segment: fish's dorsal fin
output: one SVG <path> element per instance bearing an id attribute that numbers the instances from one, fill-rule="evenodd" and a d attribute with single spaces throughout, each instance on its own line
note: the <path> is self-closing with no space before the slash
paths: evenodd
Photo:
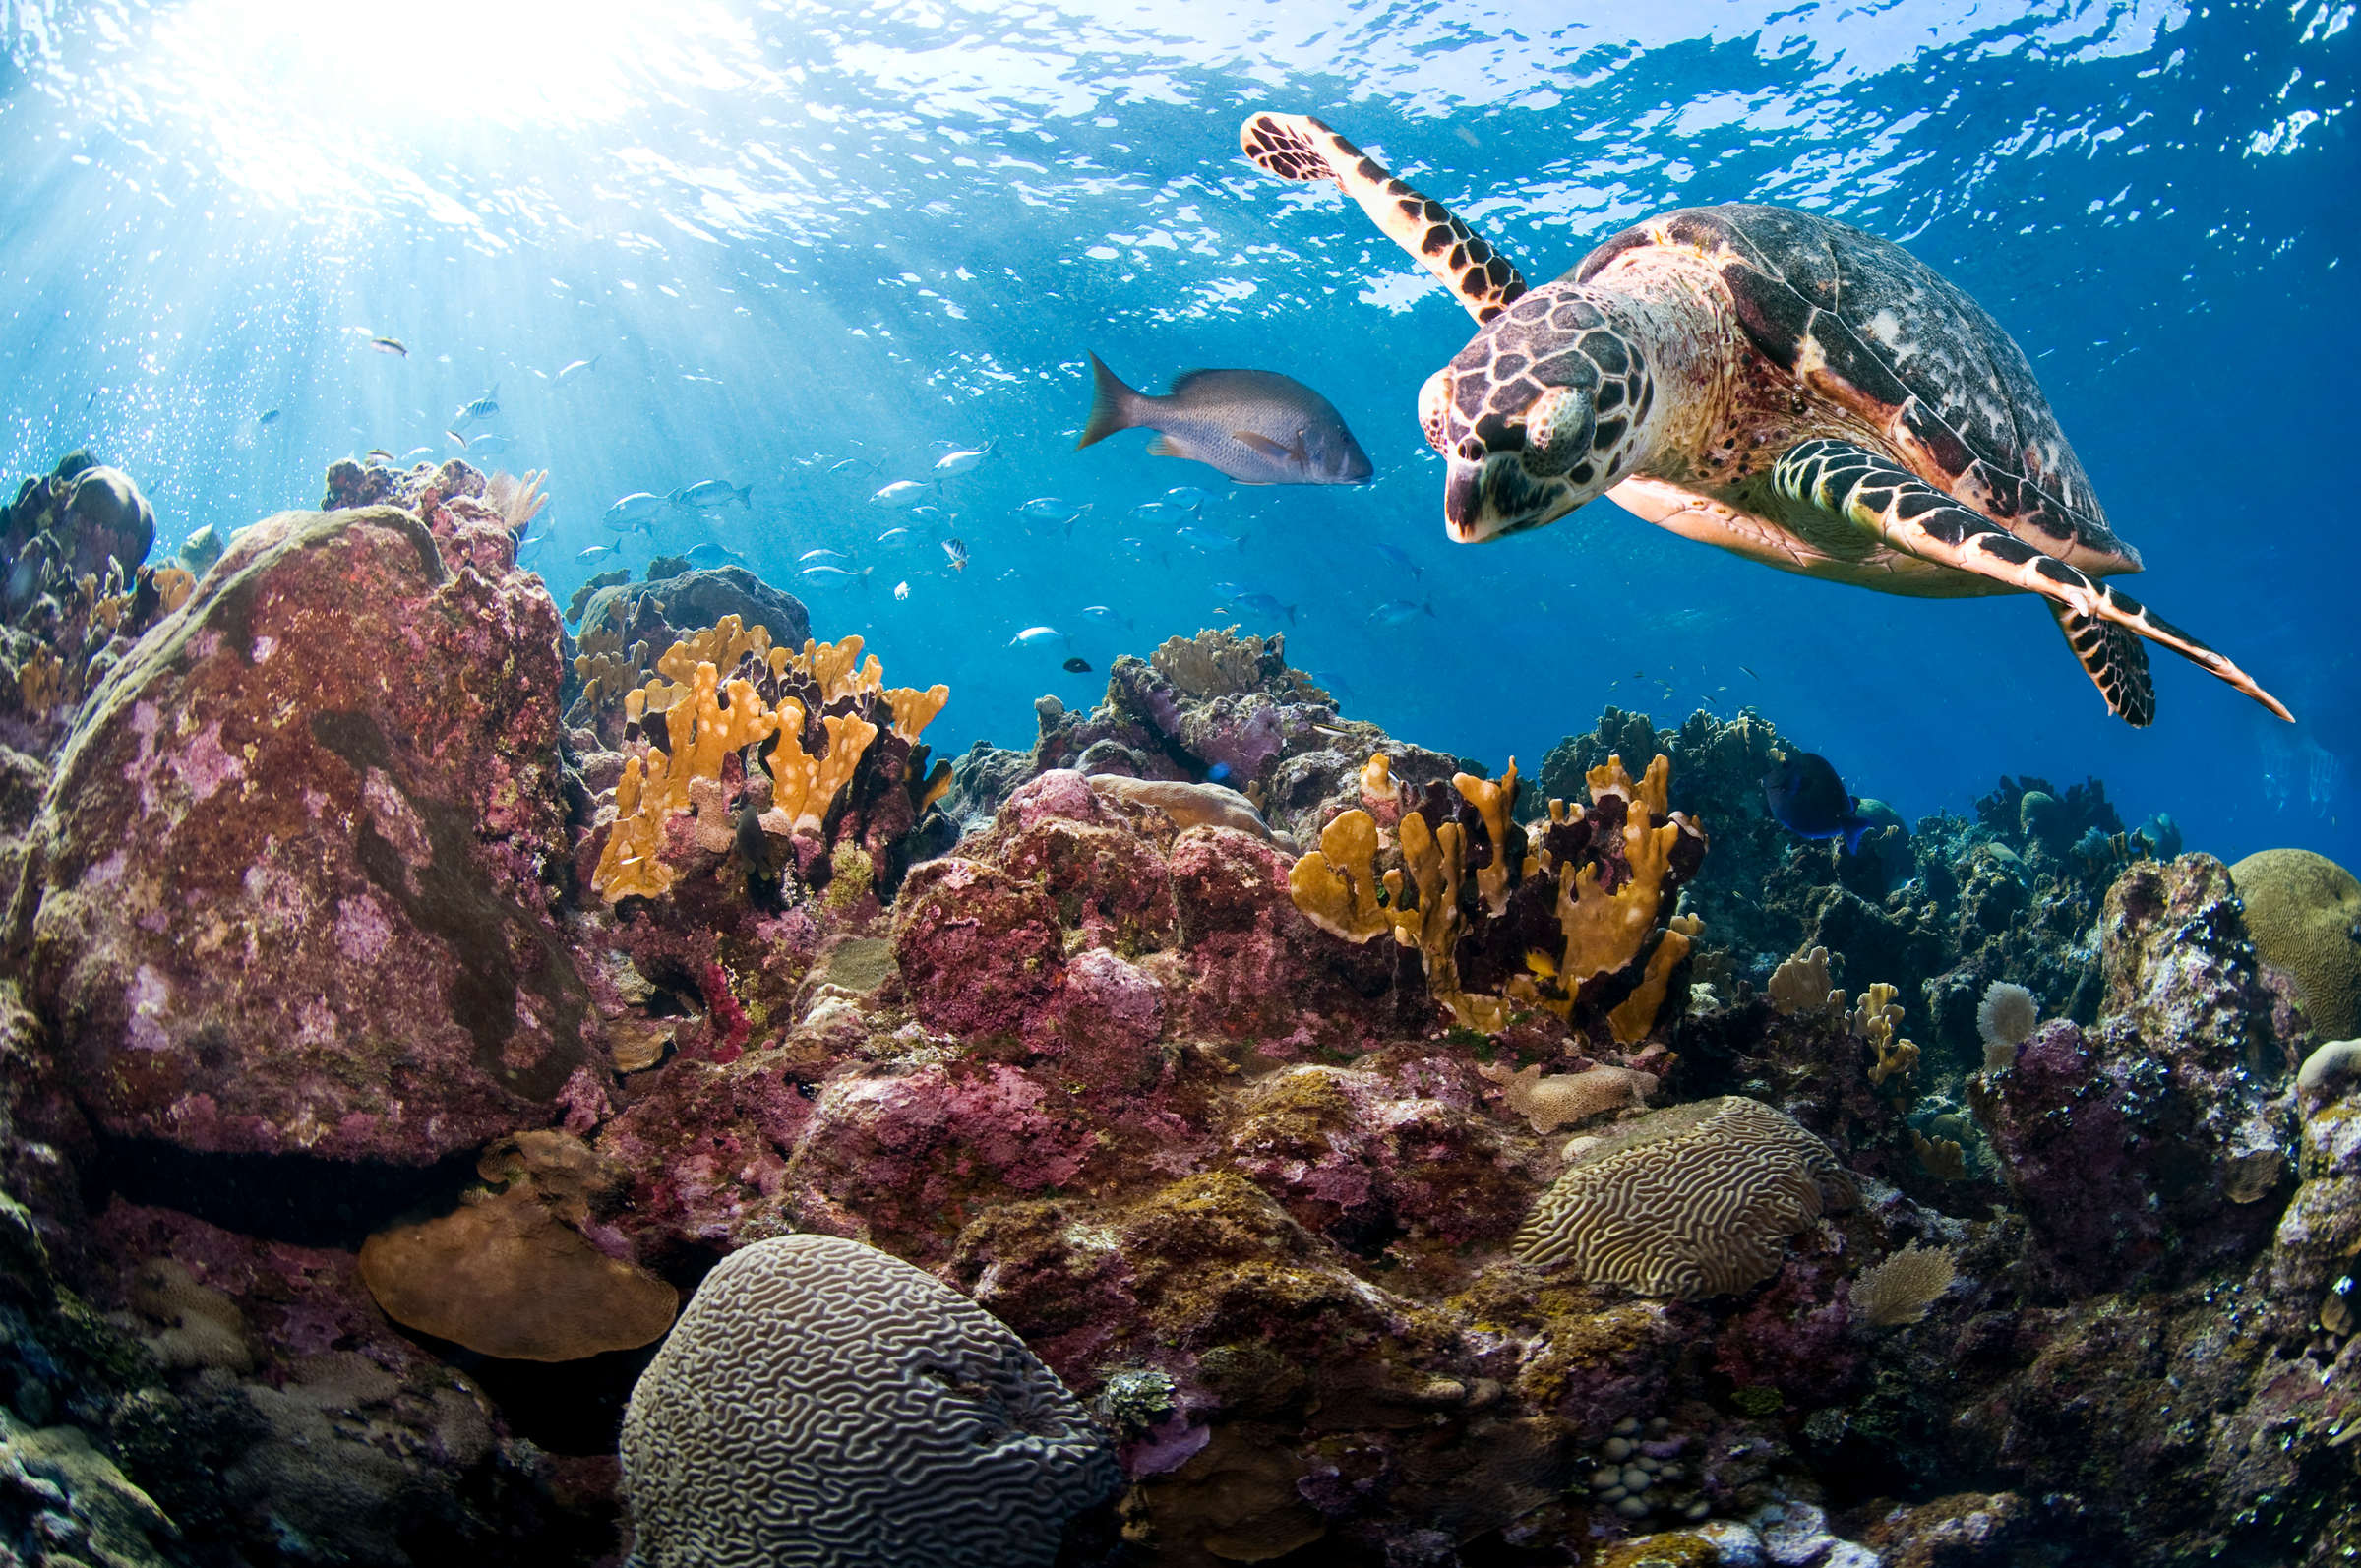
<path id="1" fill-rule="evenodd" d="M 1360 205 L 1378 227 L 1456 294 L 1478 324 L 1485 324 L 1528 290 L 1519 271 L 1445 208 L 1411 188 L 1323 123 L 1308 116 L 1256 113 L 1241 126 L 1241 144 L 1247 156 L 1265 171 L 1285 180 L 1303 182 L 1331 179 Z"/>

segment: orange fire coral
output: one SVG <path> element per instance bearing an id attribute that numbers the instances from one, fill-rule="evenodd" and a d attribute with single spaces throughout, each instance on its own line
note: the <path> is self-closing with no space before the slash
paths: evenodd
<path id="1" fill-rule="evenodd" d="M 1588 810 L 1552 800 L 1548 819 L 1528 832 L 1513 820 L 1518 782 L 1514 760 L 1496 782 L 1462 773 L 1454 779 L 1457 801 L 1439 784 L 1403 803 L 1397 827 L 1388 835 L 1368 811 L 1345 811 L 1323 828 L 1320 846 L 1291 870 L 1290 894 L 1308 920 L 1349 940 L 1365 941 L 1387 930 L 1423 954 L 1430 991 L 1466 1027 L 1500 1028 L 1518 1002 L 1571 1017 L 1578 1004 L 1603 1012 L 1616 1040 L 1628 1043 L 1646 1036 L 1700 925 L 1686 917 L 1666 925 L 1671 893 L 1699 865 L 1707 842 L 1701 830 L 1668 810 L 1669 759 L 1660 756 L 1634 781 L 1616 757 L 1590 775 L 1593 803 Z M 1396 789 L 1380 756 L 1363 775 L 1363 799 Z M 1538 926 L 1555 926 L 1561 939 L 1555 950 L 1533 948 L 1522 935 Z M 1400 864 L 1375 871 L 1390 846 Z"/>
<path id="2" fill-rule="evenodd" d="M 771 742 L 748 766 L 757 783 L 767 769 L 767 808 L 757 818 L 765 833 L 825 838 L 832 809 L 848 799 L 882 832 L 899 833 L 948 788 L 948 764 L 923 772 L 925 750 L 915 739 L 948 701 L 948 688 L 885 690 L 877 656 L 862 659 L 863 639 L 854 635 L 834 644 L 807 640 L 800 652 L 771 646 L 767 632 L 731 616 L 670 647 L 655 663 L 659 678 L 624 694 L 625 717 L 650 741 L 646 755 L 630 759 L 617 789 L 616 817 L 591 884 L 607 900 L 666 892 L 679 874 L 661 861 L 665 822 L 674 813 L 696 807 L 702 847 L 715 854 L 729 807 L 720 783 L 727 756 Z M 855 783 L 882 750 L 870 786 Z M 649 733 L 660 716 L 663 740 Z M 883 844 L 868 845 L 874 864 Z"/>

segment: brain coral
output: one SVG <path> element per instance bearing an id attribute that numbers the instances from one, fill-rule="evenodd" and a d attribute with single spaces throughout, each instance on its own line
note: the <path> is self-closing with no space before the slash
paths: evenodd
<path id="1" fill-rule="evenodd" d="M 1740 1096 L 1727 1096 L 1667 1109 L 1622 1124 L 1575 1155 L 1567 1170 L 1541 1198 L 1514 1240 L 1517 1255 L 1542 1267 L 1571 1266 L 1588 1283 L 1619 1285 L 1641 1294 L 1688 1298 L 1744 1290 L 1778 1271 L 1785 1237 L 1812 1224 L 1826 1207 L 1848 1207 L 1858 1194 L 1829 1146 L 1792 1119 L 1765 1104 Z"/>
<path id="2" fill-rule="evenodd" d="M 2361 1034 L 2361 881 L 2339 865 L 2311 851 L 2273 848 L 2248 856 L 2231 868 L 2231 876 L 2244 907 L 2248 929 L 2263 961 L 2289 972 L 2297 982 L 2315 1030 L 2326 1039 Z"/>
<path id="3" fill-rule="evenodd" d="M 1121 1483 L 1111 1445 L 1060 1382 L 1005 1325 L 917 1268 L 862 1243 L 815 1235 L 760 1241 L 730 1256 L 709 1274 L 632 1394 L 622 1430 L 623 1488 L 637 1531 L 634 1562 L 652 1568 L 892 1568 L 929 1562 L 982 1568 L 1049 1568 L 1068 1518 L 1112 1495 Z"/>

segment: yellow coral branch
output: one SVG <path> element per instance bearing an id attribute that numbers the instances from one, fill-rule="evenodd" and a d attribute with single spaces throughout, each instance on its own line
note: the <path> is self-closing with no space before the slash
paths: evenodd
<path id="1" fill-rule="evenodd" d="M 1374 866 L 1380 843 L 1374 819 L 1365 812 L 1353 810 L 1341 814 L 1321 830 L 1320 847 L 1298 860 L 1290 871 L 1290 894 L 1298 909 L 1317 927 L 1352 942 L 1364 942 L 1392 928 L 1377 894 L 1378 881 Z"/>

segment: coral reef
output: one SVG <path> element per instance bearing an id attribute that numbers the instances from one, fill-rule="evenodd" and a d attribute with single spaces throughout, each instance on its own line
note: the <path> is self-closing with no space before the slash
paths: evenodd
<path id="1" fill-rule="evenodd" d="M 830 1514 L 848 1553 L 993 1560 L 975 1541 L 897 1545 L 889 1530 L 1029 1497 L 1017 1560 L 1132 1568 L 1289 1560 L 1360 1568 L 1701 1563 L 2337 1563 L 2361 1546 L 2354 1483 L 2361 1098 L 2348 1042 L 2319 1042 L 2320 996 L 2248 929 L 2256 893 L 2158 820 L 2125 833 L 2098 787 L 2008 779 L 1969 815 L 1885 826 L 1856 857 L 1792 839 L 1761 808 L 1768 723 L 1614 714 L 1552 754 L 1542 789 L 1346 719 L 1272 640 L 1210 632 L 1119 663 L 1090 712 L 1045 700 L 1034 750 L 922 755 L 941 691 L 891 693 L 856 635 L 822 643 L 758 581 L 666 570 L 587 596 L 581 643 L 511 552 L 538 488 L 450 463 L 399 474 L 351 464 L 331 475 L 339 510 L 244 528 L 193 583 L 109 563 L 0 631 L 43 716 L 0 703 L 0 855 L 18 965 L 0 995 L 0 1543 L 30 1561 L 614 1563 L 634 1548 L 656 1562 L 729 1535 L 765 1495 L 830 1506 L 804 1463 L 937 1506 Z M 795 1419 L 805 1370 L 839 1362 L 861 1381 Z"/>

